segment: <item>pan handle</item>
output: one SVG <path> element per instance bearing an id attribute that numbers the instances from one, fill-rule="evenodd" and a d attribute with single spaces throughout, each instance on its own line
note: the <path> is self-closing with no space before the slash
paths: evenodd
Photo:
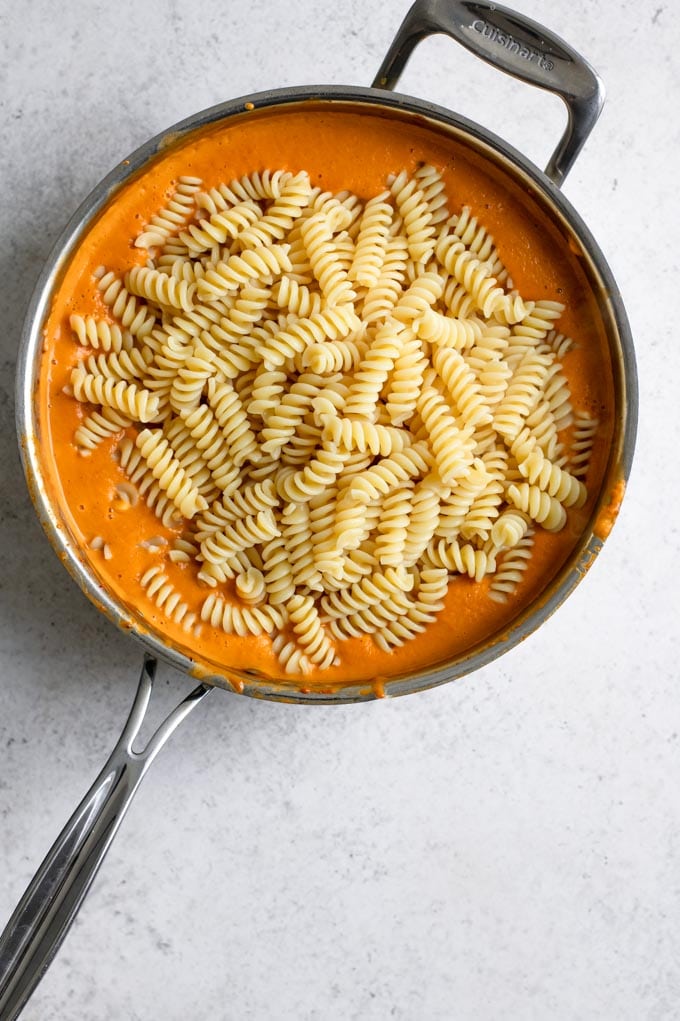
<path id="1" fill-rule="evenodd" d="M 141 780 L 157 754 L 180 723 L 212 689 L 201 683 L 173 710 L 155 732 L 143 750 L 133 751 L 133 744 L 140 730 L 150 700 L 157 662 L 147 654 L 144 661 L 137 693 L 126 724 L 119 740 L 104 767 L 55 842 L 30 884 L 0 938 L 0 1021 L 14 1021 L 21 1011 L 57 952 L 94 878 Z"/>
<path id="2" fill-rule="evenodd" d="M 568 119 L 566 128 L 545 170 L 546 175 L 560 188 L 601 112 L 605 96 L 604 85 L 594 70 L 580 55 L 557 36 L 521 14 L 487 0 L 416 0 L 408 12 L 373 82 L 374 88 L 393 90 L 415 46 L 430 34 L 444 33 L 460 43 L 477 56 L 514 77 L 558 95 L 566 103 Z"/>

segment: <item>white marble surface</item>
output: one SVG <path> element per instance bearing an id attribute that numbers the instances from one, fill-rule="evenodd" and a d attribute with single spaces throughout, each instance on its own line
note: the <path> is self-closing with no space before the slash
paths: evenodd
<path id="1" fill-rule="evenodd" d="M 175 736 L 145 782 L 72 932 L 24 1014 L 26 1021 L 143 1021 L 215 1018 L 231 1021 L 493 1021 L 502 1017 L 526 1021 L 663 1021 L 680 1016 L 680 704 L 678 681 L 678 383 L 680 363 L 677 329 L 680 126 L 672 109 L 679 93 L 679 9 L 661 0 L 517 0 L 520 10 L 551 27 L 590 58 L 609 86 L 606 111 L 564 189 L 607 255 L 627 303 L 639 359 L 641 414 L 636 463 L 620 519 L 596 566 L 558 614 L 524 645 L 465 681 L 394 702 L 324 709 L 262 704 L 216 692 Z M 2 549 L 0 641 L 0 920 L 6 919 L 45 851 L 105 758 L 126 713 L 140 663 L 139 647 L 116 632 L 76 590 L 39 531 L 25 490 L 13 433 L 13 373 L 21 320 L 42 260 L 73 209 L 108 169 L 146 138 L 199 108 L 255 90 L 304 82 L 368 84 L 408 4 L 375 0 L 281 3 L 206 0 L 199 6 L 159 0 L 53 4 L 31 0 L 0 4 L 0 162 Z M 424 43 L 403 78 L 403 91 L 452 106 L 510 139 L 538 162 L 544 162 L 564 122 L 560 102 L 495 74 L 441 37 Z M 160 703 L 170 705 L 188 686 L 180 674 L 161 668 Z"/>

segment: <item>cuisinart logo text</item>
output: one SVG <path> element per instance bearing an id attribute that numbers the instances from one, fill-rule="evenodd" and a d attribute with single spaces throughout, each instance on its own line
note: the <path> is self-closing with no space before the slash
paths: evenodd
<path id="1" fill-rule="evenodd" d="M 473 30 L 491 41 L 524 59 L 528 61 L 537 63 L 540 68 L 546 71 L 551 71 L 554 67 L 554 62 L 540 51 L 529 47 L 517 41 L 513 36 L 500 30 L 482 19 L 476 19 L 471 26 Z"/>

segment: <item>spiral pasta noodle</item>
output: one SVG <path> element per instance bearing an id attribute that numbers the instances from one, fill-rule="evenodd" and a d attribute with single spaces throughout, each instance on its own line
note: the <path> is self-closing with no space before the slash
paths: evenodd
<path id="1" fill-rule="evenodd" d="M 412 483 L 403 484 L 387 495 L 383 501 L 376 527 L 375 556 L 380 565 L 397 567 L 406 562 L 405 551 L 413 500 Z"/>
<path id="2" fill-rule="evenodd" d="M 498 603 L 505 603 L 514 592 L 522 581 L 532 554 L 534 542 L 534 535 L 533 528 L 529 527 L 523 537 L 511 548 L 499 557 L 498 567 L 491 580 L 489 588 L 489 598 Z"/>
<path id="3" fill-rule="evenodd" d="M 343 454 L 335 450 L 321 448 L 316 455 L 304 468 L 297 471 L 282 469 L 279 475 L 278 492 L 289 503 L 307 502 L 311 497 L 319 495 L 332 484 L 336 477 L 342 469 L 344 459 Z"/>
<path id="4" fill-rule="evenodd" d="M 197 614 L 189 610 L 188 605 L 182 601 L 180 593 L 177 591 L 159 566 L 153 566 L 144 573 L 140 580 L 140 584 L 159 609 L 163 610 L 169 617 L 182 626 L 186 632 L 196 632 L 198 620 Z"/>
<path id="5" fill-rule="evenodd" d="M 135 240 L 135 247 L 148 249 L 165 243 L 172 234 L 185 225 L 193 213 L 196 196 L 202 184 L 201 178 L 183 175 L 179 178 L 173 193 L 166 207 L 153 216 L 146 228 Z"/>
<path id="6" fill-rule="evenodd" d="M 583 483 L 570 473 L 548 459 L 539 448 L 535 448 L 518 466 L 521 473 L 531 485 L 535 485 L 562 503 L 564 507 L 582 507 L 587 497 L 587 492 Z"/>
<path id="7" fill-rule="evenodd" d="M 375 633 L 389 624 L 404 617 L 410 608 L 410 600 L 407 592 L 397 590 L 392 594 L 383 595 L 380 601 L 367 606 L 343 616 L 332 617 L 329 621 L 329 629 L 336 639 L 341 640 Z"/>
<path id="8" fill-rule="evenodd" d="M 395 213 L 391 205 L 387 200 L 389 192 L 383 192 L 367 202 L 361 219 L 351 264 L 348 270 L 348 278 L 358 284 L 369 288 L 375 285 L 379 279 L 385 256 L 389 235 L 389 230 Z"/>
<path id="9" fill-rule="evenodd" d="M 487 496 L 489 484 L 493 484 L 495 493 L 500 497 L 502 490 L 500 482 L 492 479 L 488 473 L 486 467 L 480 458 L 475 458 L 468 472 L 455 488 L 443 495 L 440 501 L 438 522 L 435 530 L 437 535 L 451 539 L 456 538 L 464 525 L 469 528 L 471 515 L 479 513 L 479 502 Z"/>
<path id="10" fill-rule="evenodd" d="M 74 443 L 83 454 L 88 454 L 103 441 L 131 425 L 131 419 L 127 416 L 110 407 L 103 407 L 101 412 L 94 412 L 88 416 L 74 432 Z"/>
<path id="11" fill-rule="evenodd" d="M 523 357 L 509 382 L 506 392 L 495 412 L 493 422 L 495 430 L 511 440 L 519 434 L 525 420 L 537 402 L 544 381 L 551 363 L 550 357 L 530 349 Z"/>
<path id="12" fill-rule="evenodd" d="M 215 356 L 209 348 L 199 341 L 193 345 L 190 353 L 177 372 L 169 391 L 169 401 L 174 411 L 183 416 L 187 416 L 199 406 L 205 385 L 214 373 Z"/>
<path id="13" fill-rule="evenodd" d="M 292 640 L 287 641 L 282 633 L 273 638 L 272 645 L 272 650 L 276 655 L 279 663 L 286 673 L 296 675 L 308 673 L 311 668 L 311 663 L 300 647 Z"/>
<path id="14" fill-rule="evenodd" d="M 314 275 L 317 280 L 323 297 L 329 306 L 339 305 L 345 302 L 351 302 L 356 296 L 353 290 L 346 271 L 339 262 L 337 249 L 333 238 L 332 221 L 331 216 L 318 211 L 310 216 L 301 223 L 301 237 Z"/>
<path id="15" fill-rule="evenodd" d="M 323 427 L 322 439 L 346 450 L 370 451 L 373 455 L 389 456 L 393 453 L 404 449 L 410 442 L 404 432 L 392 426 L 377 424 L 365 420 L 342 418 L 335 414 L 320 414 L 320 420 Z"/>
<path id="16" fill-rule="evenodd" d="M 229 381 L 218 383 L 214 378 L 208 382 L 208 402 L 220 427 L 232 461 L 238 467 L 248 460 L 256 462 L 262 458 L 253 432 L 250 427 L 248 417 L 240 398 Z"/>
<path id="17" fill-rule="evenodd" d="M 218 299 L 232 291 L 236 291 L 243 285 L 252 281 L 266 281 L 271 276 L 276 276 L 283 272 L 290 272 L 292 267 L 288 254 L 289 246 L 276 244 L 262 246 L 255 250 L 247 250 L 240 254 L 231 255 L 226 261 L 219 261 L 214 268 L 209 270 L 196 284 L 196 291 L 200 300 L 207 301 Z"/>
<path id="18" fill-rule="evenodd" d="M 559 501 L 537 486 L 526 483 L 508 485 L 507 492 L 507 500 L 549 531 L 556 531 L 561 529 L 566 521 L 566 511 L 564 507 Z"/>
<path id="19" fill-rule="evenodd" d="M 387 567 L 382 571 L 375 571 L 369 576 L 341 591 L 328 594 L 322 598 L 321 605 L 326 615 L 331 619 L 345 616 L 383 603 L 386 597 L 409 591 L 413 585 L 413 578 L 404 567 Z"/>
<path id="20" fill-rule="evenodd" d="M 284 274 L 272 289 L 271 294 L 272 298 L 280 308 L 304 318 L 321 311 L 322 307 L 322 300 L 320 294 L 288 275 Z"/>
<path id="21" fill-rule="evenodd" d="M 431 476 L 426 478 L 414 488 L 408 520 L 403 551 L 403 563 L 407 566 L 413 566 L 419 561 L 438 528 L 440 518 L 442 498 L 447 492 L 435 478 Z"/>
<path id="22" fill-rule="evenodd" d="M 433 386 L 424 386 L 418 399 L 417 406 L 430 442 L 439 475 L 444 484 L 453 485 L 458 479 L 466 474 L 473 460 L 470 430 L 460 428 L 445 399 Z"/>
<path id="23" fill-rule="evenodd" d="M 530 527 L 529 517 L 525 514 L 510 508 L 502 513 L 492 526 L 490 538 L 494 546 L 500 549 L 509 549 L 517 546 L 527 533 Z"/>
<path id="24" fill-rule="evenodd" d="M 175 417 L 166 420 L 163 424 L 162 433 L 169 443 L 173 454 L 191 482 L 205 500 L 209 502 L 217 498 L 220 492 L 212 476 L 209 467 L 184 421 L 181 417 Z"/>
<path id="25" fill-rule="evenodd" d="M 435 226 L 441 224 L 448 219 L 449 215 L 446 185 L 438 169 L 430 164 L 423 164 L 414 172 L 414 177 L 422 193 L 427 206 L 431 224 Z"/>
<path id="26" fill-rule="evenodd" d="M 495 277 L 497 281 L 511 287 L 512 285 L 508 278 L 508 273 L 501 260 L 496 249 L 492 238 L 485 229 L 471 213 L 470 207 L 464 206 L 460 215 L 453 216 L 450 224 L 453 234 L 482 262 L 487 263 L 491 275 Z"/>
<path id="27" fill-rule="evenodd" d="M 146 374 L 151 356 L 149 352 L 134 348 L 129 351 L 125 350 L 118 352 L 92 354 L 85 358 L 82 364 L 91 375 L 131 382 L 142 380 Z"/>
<path id="28" fill-rule="evenodd" d="M 350 306 L 345 305 L 313 313 L 308 318 L 301 318 L 276 333 L 261 349 L 261 357 L 265 366 L 272 369 L 282 365 L 289 359 L 302 352 L 312 344 L 322 342 L 326 339 L 337 340 L 347 336 L 361 325 L 359 318 Z"/>
<path id="29" fill-rule="evenodd" d="M 449 582 L 449 573 L 445 568 L 429 567 L 420 571 L 418 586 L 413 599 L 409 600 L 404 614 L 389 621 L 375 633 L 374 639 L 379 648 L 389 652 L 410 640 L 416 635 L 423 632 L 436 618 L 437 614 L 443 609 Z"/>
<path id="30" fill-rule="evenodd" d="M 168 441 L 158 431 L 146 429 L 137 434 L 136 444 L 159 486 L 173 502 L 183 517 L 190 519 L 199 511 L 207 508 L 207 501 L 200 493 L 174 455 Z"/>
<path id="31" fill-rule="evenodd" d="M 598 419 L 586 413 L 575 416 L 570 458 L 571 471 L 574 476 L 582 479 L 587 473 L 595 437 L 599 424 Z"/>
<path id="32" fill-rule="evenodd" d="M 479 310 L 488 318 L 504 306 L 506 299 L 505 293 L 495 278 L 491 276 L 488 266 L 476 257 L 465 245 L 453 235 L 444 238 L 438 242 L 436 251 L 438 257 L 448 272 L 464 287 Z"/>
<path id="33" fill-rule="evenodd" d="M 288 602 L 286 606 L 290 623 L 299 645 L 312 663 L 318 664 L 321 669 L 327 668 L 334 662 L 336 653 L 334 644 L 326 633 L 321 622 L 316 604 L 311 596 L 306 596 L 296 593 Z"/>
<path id="34" fill-rule="evenodd" d="M 279 532 L 273 512 L 269 509 L 236 520 L 226 525 L 218 531 L 210 535 L 201 542 L 201 554 L 206 561 L 219 564 L 235 553 L 245 550 L 254 545 L 275 538 Z"/>
<path id="35" fill-rule="evenodd" d="M 235 591 L 240 600 L 249 605 L 256 605 L 263 602 L 267 591 L 264 576 L 257 568 L 251 567 L 245 571 L 236 575 L 235 582 Z"/>
<path id="36" fill-rule="evenodd" d="M 272 457 L 279 457 L 289 440 L 294 438 L 303 421 L 322 394 L 323 406 L 334 410 L 337 402 L 343 399 L 334 391 L 334 385 L 339 381 L 339 377 L 324 377 L 311 373 L 302 373 L 286 394 L 282 396 L 280 403 L 273 413 L 266 416 L 266 423 L 260 434 L 261 450 Z"/>
<path id="37" fill-rule="evenodd" d="M 235 464 L 220 424 L 210 406 L 206 404 L 198 407 L 184 416 L 184 423 L 195 445 L 197 451 L 201 454 L 217 488 L 223 496 L 228 495 L 240 484 L 239 466 Z"/>
<path id="38" fill-rule="evenodd" d="M 390 190 L 395 200 L 397 208 L 402 219 L 411 257 L 415 263 L 425 263 L 434 248 L 436 233 L 431 210 L 416 177 L 410 178 L 405 171 L 401 171 L 391 183 Z"/>
<path id="39" fill-rule="evenodd" d="M 436 272 L 425 272 L 417 275 L 397 301 L 391 313 L 391 318 L 404 323 L 411 323 L 431 310 L 431 306 L 440 298 L 443 290 L 443 278 Z"/>
<path id="40" fill-rule="evenodd" d="M 152 421 L 160 409 L 158 397 L 133 383 L 111 377 L 95 376 L 88 373 L 81 367 L 76 367 L 71 374 L 71 386 L 75 397 L 78 401 L 96 404 L 118 411 L 134 420 L 144 423 Z"/>
<path id="41" fill-rule="evenodd" d="M 450 543 L 443 539 L 428 545 L 427 554 L 428 560 L 433 566 L 443 568 L 452 573 L 466 574 L 472 579 L 478 582 L 495 567 L 493 555 L 482 549 L 478 549 L 469 543 L 461 545 L 459 541 L 454 539 Z"/>
<path id="42" fill-rule="evenodd" d="M 216 593 L 210 593 L 203 603 L 200 614 L 201 620 L 230 634 L 242 636 L 269 634 L 283 627 L 284 617 L 281 611 L 269 604 L 261 606 L 243 607 L 232 604 Z"/>
<path id="43" fill-rule="evenodd" d="M 466 318 L 458 318 L 435 311 L 431 308 L 426 308 L 414 321 L 413 326 L 420 338 L 442 348 L 452 348 L 458 351 L 462 351 L 472 346 L 482 333 L 482 323 L 474 317 Z"/>
<path id="44" fill-rule="evenodd" d="M 188 253 L 197 255 L 217 245 L 223 245 L 228 241 L 233 241 L 238 238 L 240 234 L 257 221 L 260 213 L 259 207 L 251 200 L 246 200 L 224 210 L 216 211 L 206 220 L 201 220 L 199 225 L 190 224 L 187 230 L 180 232 L 179 238 L 186 245 Z"/>
<path id="45" fill-rule="evenodd" d="M 312 190 L 308 174 L 302 172 L 289 178 L 281 187 L 278 195 L 266 213 L 249 225 L 238 237 L 240 247 L 245 248 L 267 244 L 284 238 L 309 202 Z"/>
<path id="46" fill-rule="evenodd" d="M 284 185 L 292 176 L 288 171 L 279 170 L 272 172 L 267 169 L 262 173 L 257 171 L 226 183 L 222 183 L 217 187 L 211 189 L 207 192 L 197 192 L 196 197 L 196 204 L 199 209 L 206 209 L 211 215 L 217 211 L 224 210 L 245 201 L 257 201 L 278 198 Z"/>
<path id="47" fill-rule="evenodd" d="M 144 499 L 145 504 L 152 510 L 166 528 L 174 528 L 182 525 L 182 518 L 174 503 L 159 486 L 150 469 L 132 440 L 126 436 L 121 441 L 118 448 L 118 458 L 120 465 L 137 494 Z"/>
<path id="48" fill-rule="evenodd" d="M 183 280 L 179 280 L 157 270 L 142 266 L 136 266 L 126 274 L 125 281 L 126 288 L 130 293 L 139 297 L 143 297 L 156 304 L 168 306 L 186 311 L 191 309 L 197 284 Z"/>
<path id="49" fill-rule="evenodd" d="M 394 452 L 390 457 L 384 458 L 352 481 L 349 490 L 352 496 L 367 503 L 374 501 L 381 495 L 385 495 L 395 484 L 426 473 L 429 469 L 433 459 L 425 442 L 420 441 L 401 451 Z"/>
<path id="50" fill-rule="evenodd" d="M 156 313 L 128 291 L 123 282 L 112 272 L 104 272 L 98 280 L 98 289 L 105 304 L 110 307 L 112 316 L 119 320 L 118 325 L 134 337 L 144 338 L 151 332 L 156 323 Z"/>
<path id="51" fill-rule="evenodd" d="M 369 420 L 373 419 L 379 395 L 401 351 L 401 342 L 404 332 L 395 332 L 390 322 L 377 331 L 374 339 L 354 375 L 344 409 L 347 415 L 355 415 Z"/>
<path id="52" fill-rule="evenodd" d="M 124 350 L 129 351 L 133 349 L 133 338 L 131 333 L 123 329 L 117 324 L 111 324 L 103 320 L 99 320 L 93 316 L 83 316 L 74 314 L 69 317 L 70 325 L 81 345 L 108 352 L 119 353 Z"/>
<path id="53" fill-rule="evenodd" d="M 347 373 L 357 368 L 366 351 L 365 344 L 357 342 L 349 337 L 343 340 L 335 340 L 311 344 L 302 351 L 301 365 L 303 369 L 307 368 L 320 375 L 326 375 L 341 372 Z"/>

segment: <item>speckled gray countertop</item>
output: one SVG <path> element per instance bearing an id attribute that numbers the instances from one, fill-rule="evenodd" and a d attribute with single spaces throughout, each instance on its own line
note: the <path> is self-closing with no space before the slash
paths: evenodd
<path id="1" fill-rule="evenodd" d="M 677 453 L 680 353 L 677 332 L 680 125 L 672 109 L 679 94 L 680 13 L 660 0 L 616 0 L 605 6 L 578 0 L 520 0 L 518 8 L 553 29 L 589 58 L 609 87 L 606 110 L 564 189 L 608 257 L 627 305 L 639 356 L 641 415 L 635 467 L 619 521 L 593 570 L 555 617 L 500 661 L 455 684 L 393 702 L 320 709 L 260 703 L 216 692 L 176 734 L 141 789 L 74 928 L 24 1014 L 26 1021 L 178 1021 L 208 1018 L 229 1021 L 547 1021 L 660 1021 L 680 1017 L 680 706 L 678 657 L 680 460 Z M 231 97 L 276 86 L 321 82 L 369 84 L 408 4 L 391 1 L 275 3 L 207 0 L 199 6 L 159 0 L 55 4 L 0 4 L 0 163 L 0 275 L 2 547 L 0 641 L 0 920 L 3 924 L 55 835 L 104 761 L 126 715 L 140 665 L 140 648 L 109 625 L 75 588 L 43 537 L 27 496 L 13 433 L 13 374 L 22 317 L 43 260 L 73 209 L 105 173 L 144 139 L 194 111 Z M 448 105 L 491 128 L 543 164 L 563 127 L 559 101 L 500 76 L 442 37 L 423 43 L 402 79 L 402 91 Z M 158 715 L 188 689 L 186 678 L 162 666 Z"/>

